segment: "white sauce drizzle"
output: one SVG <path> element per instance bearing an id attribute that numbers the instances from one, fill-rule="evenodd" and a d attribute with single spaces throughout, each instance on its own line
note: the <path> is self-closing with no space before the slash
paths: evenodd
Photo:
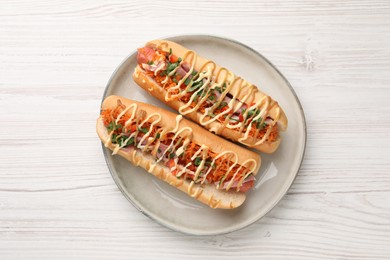
<path id="1" fill-rule="evenodd" d="M 225 68 L 221 68 L 216 72 L 216 64 L 212 61 L 208 61 L 199 68 L 197 81 L 204 80 L 203 85 L 193 93 L 187 103 L 182 103 L 178 109 L 179 113 L 185 115 L 196 111 L 201 114 L 199 121 L 200 124 L 210 129 L 208 130 L 219 134 L 224 127 L 231 129 L 236 129 L 243 135 L 237 141 L 251 147 L 259 145 L 265 142 L 270 134 L 273 128 L 281 116 L 280 108 L 277 109 L 276 115 L 271 122 L 267 121 L 269 126 L 266 133 L 260 140 L 249 136 L 254 121 L 262 117 L 261 125 L 265 122 L 271 108 L 271 97 L 265 96 L 261 99 L 257 101 L 254 105 L 248 106 L 246 111 L 243 115 L 243 122 L 232 124 L 230 112 L 237 112 L 258 91 L 257 87 L 247 82 L 241 78 L 235 75 Z M 182 79 L 175 86 L 168 89 L 165 94 L 165 101 L 170 101 L 179 99 L 188 93 L 193 81 L 183 90 L 180 87 L 193 72 L 197 58 L 197 54 L 193 51 L 189 50 L 184 54 L 180 65 L 186 61 L 190 65 L 190 69 Z M 212 106 L 206 109 L 204 113 L 198 111 L 199 107 L 205 102 L 216 87 L 222 87 L 225 83 L 227 88 L 220 96 Z M 228 104 L 229 108 L 215 116 L 210 116 L 223 101 L 225 97 L 229 92 L 233 97 Z M 247 112 L 251 109 L 261 110 L 260 112 L 249 124 L 245 123 L 249 117 Z M 226 119 L 218 126 L 208 126 L 215 121 L 227 114 Z M 205 93 L 193 108 L 190 107 L 198 93 Z M 168 78 L 174 75 L 180 66 L 171 71 L 163 82 L 164 86 L 168 82 Z M 166 49 L 170 46 L 167 42 L 162 42 L 156 47 L 159 49 Z M 231 93 L 235 84 L 240 84 L 236 89 L 235 93 Z M 255 125 L 255 137 L 261 129 L 257 129 Z M 243 97 L 240 93 L 245 93 Z M 238 100 L 238 95 L 242 97 Z"/>
<path id="2" fill-rule="evenodd" d="M 137 143 L 137 148 L 143 152 L 156 152 L 160 144 L 160 139 L 169 133 L 173 133 L 174 135 L 170 143 L 160 157 L 156 159 L 156 162 L 149 165 L 148 172 L 153 172 L 156 166 L 163 158 L 169 152 L 175 151 L 176 156 L 174 160 L 175 164 L 171 169 L 172 171 L 178 169 L 176 177 L 179 177 L 186 173 L 189 173 L 188 167 L 193 164 L 196 168 L 193 178 L 187 192 L 192 196 L 196 197 L 200 196 L 202 190 L 198 188 L 193 192 L 193 184 L 199 182 L 202 184 L 207 181 L 207 177 L 213 169 L 213 166 L 218 158 L 232 162 L 222 179 L 221 184 L 224 180 L 238 163 L 238 154 L 233 151 L 225 151 L 215 156 L 208 168 L 206 173 L 202 171 L 206 168 L 206 162 L 210 148 L 204 144 L 191 156 L 191 162 L 184 166 L 180 165 L 181 170 L 178 167 L 178 157 L 186 150 L 192 139 L 192 128 L 188 127 L 180 128 L 180 123 L 182 119 L 182 115 L 177 115 L 174 129 L 168 130 L 164 129 L 156 132 L 155 136 L 150 136 L 152 128 L 162 120 L 161 114 L 157 113 L 152 113 L 144 118 L 141 123 L 137 124 L 136 130 L 128 136 L 122 144 L 116 143 L 113 151 L 113 155 L 126 146 L 126 144 L 132 137 Z M 129 126 L 136 122 L 137 108 L 137 104 L 134 103 L 122 110 L 114 122 L 118 125 L 122 117 L 126 114 L 130 114 L 129 118 L 124 124 L 123 128 L 126 132 Z M 245 165 L 250 163 L 253 165 L 252 169 L 245 171 L 246 175 L 241 177 L 237 190 L 242 186 L 244 179 L 257 168 L 257 163 L 254 159 L 249 159 L 239 166 L 233 174 L 233 177 L 225 189 L 229 190 L 236 176 Z M 141 162 L 136 149 L 129 151 L 134 164 L 138 166 Z M 148 121 L 150 124 L 148 130 L 138 142 L 137 137 L 140 130 Z M 109 146 L 114 130 L 109 132 L 108 137 L 105 141 L 105 147 Z M 211 199 L 209 205 L 218 206 L 219 202 Z M 199 158 L 197 166 L 193 162 Z M 121 133 L 118 137 L 124 136 L 124 133 Z M 160 138 L 156 139 L 158 133 L 160 134 Z M 155 142 L 153 146 L 151 144 Z M 182 144 L 179 148 L 179 144 Z"/>

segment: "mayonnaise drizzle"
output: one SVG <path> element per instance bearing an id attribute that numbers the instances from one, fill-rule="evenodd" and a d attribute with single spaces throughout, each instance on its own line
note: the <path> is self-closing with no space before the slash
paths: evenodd
<path id="1" fill-rule="evenodd" d="M 252 127 L 253 121 L 262 118 L 261 123 L 262 125 L 268 116 L 271 109 L 270 97 L 266 96 L 255 102 L 255 105 L 249 106 L 253 109 L 261 110 L 259 114 L 255 117 L 251 123 L 244 123 L 247 122 L 249 107 L 243 115 L 244 121 L 232 124 L 230 119 L 231 117 L 230 112 L 236 113 L 246 103 L 254 102 L 249 98 L 254 97 L 255 93 L 259 91 L 256 86 L 252 85 L 223 67 L 218 70 L 216 69 L 217 65 L 212 61 L 207 61 L 199 68 L 198 77 L 196 81 L 203 80 L 203 85 L 196 91 L 192 94 L 188 102 L 182 103 L 178 109 L 179 113 L 185 115 L 196 111 L 201 114 L 199 121 L 200 124 L 206 127 L 211 131 L 219 134 L 225 126 L 230 129 L 237 129 L 243 136 L 238 139 L 239 142 L 251 147 L 264 143 L 267 139 L 273 128 L 281 116 L 281 112 L 278 106 L 275 117 L 267 122 L 269 126 L 265 135 L 260 140 L 249 136 Z M 186 61 L 190 65 L 190 69 L 182 79 L 175 86 L 168 89 L 165 94 L 165 101 L 170 101 L 179 99 L 187 94 L 194 81 L 192 81 L 183 91 L 180 87 L 183 83 L 193 72 L 197 59 L 197 55 L 194 51 L 188 50 L 183 56 L 180 65 Z M 220 96 L 212 106 L 207 108 L 203 114 L 198 110 L 202 103 L 205 102 L 216 87 L 222 87 L 225 83 L 227 88 Z M 233 97 L 228 104 L 229 108 L 223 112 L 215 116 L 210 116 L 223 101 L 228 92 Z M 227 115 L 226 119 L 218 126 L 208 126 L 222 116 Z M 206 93 L 197 103 L 193 108 L 190 107 L 198 93 Z M 157 45 L 157 49 L 162 49 L 168 52 L 169 44 L 166 42 L 162 42 Z M 168 76 L 173 76 L 180 66 L 174 69 L 176 70 L 171 71 Z M 255 135 L 256 137 L 260 130 L 255 127 Z M 236 83 L 237 85 L 235 93 L 231 92 Z M 164 86 L 168 79 L 167 77 L 164 81 Z M 240 100 L 237 99 L 240 95 Z"/>
<path id="2" fill-rule="evenodd" d="M 205 183 L 208 175 L 212 170 L 217 159 L 222 158 L 232 163 L 231 164 L 220 182 L 222 184 L 224 180 L 238 163 L 238 154 L 234 151 L 225 151 L 215 156 L 210 165 L 206 166 L 206 162 L 210 148 L 203 144 L 200 147 L 193 155 L 190 162 L 186 165 L 178 167 L 178 157 L 186 150 L 192 139 L 192 127 L 184 127 L 180 128 L 180 123 L 183 118 L 181 114 L 175 117 L 175 126 L 171 129 L 160 129 L 156 131 L 155 136 L 151 136 L 151 131 L 162 119 L 161 113 L 153 113 L 147 116 L 138 124 L 136 115 L 146 111 L 137 111 L 137 104 L 133 103 L 122 111 L 114 121 L 117 125 L 125 114 L 131 115 L 125 123 L 123 127 L 126 133 L 128 127 L 136 122 L 136 130 L 128 136 L 122 144 L 116 143 L 113 150 L 113 155 L 126 146 L 127 141 L 133 137 L 137 144 L 136 148 L 143 152 L 155 153 L 160 144 L 160 140 L 166 135 L 170 133 L 174 134 L 170 143 L 160 157 L 156 159 L 155 163 L 151 163 L 148 167 L 148 172 L 153 172 L 156 166 L 166 155 L 166 153 L 170 153 L 174 151 L 176 155 L 174 160 L 175 164 L 171 169 L 172 171 L 176 169 L 178 170 L 176 177 L 180 177 L 184 174 L 189 172 L 188 167 L 193 164 L 195 160 L 199 161 L 192 180 L 188 188 L 188 193 L 194 197 L 199 197 L 202 191 L 201 189 L 192 190 L 194 183 Z M 226 187 L 228 191 L 237 175 L 243 167 L 247 167 L 246 175 L 240 177 L 240 180 L 237 191 L 242 184 L 245 178 L 254 172 L 257 167 L 257 162 L 253 159 L 249 159 L 239 166 L 233 174 L 233 178 Z M 129 150 L 131 158 L 135 165 L 140 165 L 141 159 L 137 157 L 137 149 Z M 137 137 L 140 130 L 148 121 L 150 124 L 148 131 L 137 142 Z M 105 141 L 105 147 L 109 146 L 114 130 L 109 132 L 108 137 Z M 215 201 L 211 198 L 211 205 L 218 205 L 219 201 Z M 124 136 L 124 132 L 117 136 Z M 157 133 L 161 135 L 157 140 Z M 252 168 L 248 167 L 251 162 Z M 206 173 L 204 171 L 208 167 Z"/>

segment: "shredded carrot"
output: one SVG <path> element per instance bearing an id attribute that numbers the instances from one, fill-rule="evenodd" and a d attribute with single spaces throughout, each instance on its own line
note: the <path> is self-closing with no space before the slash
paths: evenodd
<path id="1" fill-rule="evenodd" d="M 104 125 L 107 127 L 110 123 L 112 121 L 111 114 L 111 110 L 109 109 L 105 109 L 107 110 L 103 110 L 101 113 L 101 115 L 103 119 Z"/>
<path id="2" fill-rule="evenodd" d="M 275 125 L 272 129 L 268 137 L 268 140 L 271 142 L 275 141 L 279 136 L 278 124 L 275 124 Z"/>

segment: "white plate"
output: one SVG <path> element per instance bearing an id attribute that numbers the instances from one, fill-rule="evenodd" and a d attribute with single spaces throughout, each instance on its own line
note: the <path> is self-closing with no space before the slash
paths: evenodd
<path id="1" fill-rule="evenodd" d="M 133 166 L 127 161 L 119 156 L 112 156 L 109 150 L 103 147 L 105 158 L 113 178 L 125 197 L 140 211 L 159 223 L 174 230 L 186 233 L 200 235 L 213 235 L 231 232 L 250 225 L 261 218 L 274 207 L 283 197 L 293 182 L 299 170 L 304 154 L 306 139 L 306 128 L 303 110 L 295 93 L 289 83 L 277 69 L 264 57 L 252 49 L 236 41 L 213 36 L 201 35 L 188 35 L 167 38 L 196 51 L 199 55 L 206 57 L 231 70 L 236 74 L 257 85 L 265 92 L 278 101 L 285 111 L 289 121 L 288 130 L 282 134 L 283 140 L 279 148 L 274 154 L 268 155 L 262 154 L 262 165 L 254 189 L 248 192 L 246 202 L 240 207 L 233 210 L 218 210 L 212 209 L 191 198 L 175 188 L 151 175 L 141 168 Z M 123 61 L 113 74 L 108 84 L 103 98 L 113 94 L 148 103 L 170 110 L 167 106 L 147 93 L 135 84 L 131 76 L 136 65 L 136 52 Z"/>

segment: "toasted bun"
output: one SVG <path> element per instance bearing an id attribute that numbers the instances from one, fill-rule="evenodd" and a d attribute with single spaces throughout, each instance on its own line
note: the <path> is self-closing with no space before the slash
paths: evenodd
<path id="1" fill-rule="evenodd" d="M 179 110 L 180 107 L 185 104 L 179 100 L 165 101 L 166 91 L 162 88 L 150 77 L 146 73 L 140 66 L 137 66 L 134 71 L 133 78 L 136 83 L 155 97 L 164 102 L 175 110 Z M 172 50 L 172 53 L 179 57 L 182 57 L 190 50 L 174 42 L 163 40 L 155 40 L 147 43 L 146 45 L 155 48 L 159 47 L 166 51 Z M 231 140 L 236 141 L 243 137 L 243 133 L 240 133 L 232 129 L 229 129 L 223 126 L 220 122 L 215 121 L 204 126 L 211 131 L 212 129 L 215 134 L 223 136 Z M 284 112 L 277 102 L 270 98 L 270 108 L 268 114 L 272 118 L 277 119 L 278 126 L 281 131 L 287 130 L 288 121 Z M 273 153 L 278 147 L 282 138 L 279 137 L 278 139 L 272 142 L 263 142 L 262 144 L 249 146 L 266 153 Z M 266 95 L 257 88 L 253 95 L 247 99 L 246 103 L 251 103 L 261 99 L 266 96 Z M 196 111 L 192 112 L 184 115 L 199 124 L 202 114 Z M 203 64 L 210 61 L 198 55 L 197 57 L 194 69 L 199 70 Z M 241 78 L 238 77 L 237 84 L 233 84 L 231 91 L 233 93 L 239 93 Z M 216 76 L 222 67 L 217 64 L 216 63 L 213 75 Z M 256 143 L 258 140 L 254 138 L 249 138 L 247 143 Z M 239 100 L 247 93 L 240 92 L 237 96 Z M 220 74 L 220 78 L 222 78 L 223 74 Z"/>
<path id="2" fill-rule="evenodd" d="M 233 189 L 228 191 L 224 190 L 217 190 L 213 184 L 206 185 L 196 184 L 191 184 L 191 180 L 184 180 L 176 178 L 165 165 L 159 163 L 155 164 L 154 158 L 150 155 L 143 153 L 136 149 L 120 149 L 117 153 L 134 164 L 143 168 L 157 177 L 174 186 L 203 203 L 208 205 L 213 208 L 233 209 L 239 206 L 244 202 L 246 197 L 245 193 L 237 192 Z M 179 130 L 185 127 L 189 127 L 193 129 L 192 141 L 201 144 L 207 145 L 213 152 L 218 153 L 228 150 L 233 150 L 239 155 L 238 162 L 240 164 L 249 159 L 256 160 L 257 166 L 252 174 L 257 174 L 260 166 L 261 160 L 258 154 L 245 149 L 220 138 L 207 131 L 195 124 L 187 120 L 182 119 L 179 124 Z M 127 107 L 132 104 L 137 104 L 137 111 L 144 110 L 147 114 L 156 113 L 160 113 L 162 117 L 159 126 L 171 129 L 175 127 L 177 115 L 173 113 L 151 105 L 115 96 L 110 96 L 103 101 L 102 110 L 116 108 L 118 99 Z M 109 134 L 100 116 L 97 121 L 97 133 L 104 144 L 109 137 Z M 107 148 L 114 150 L 115 145 L 108 141 Z"/>

